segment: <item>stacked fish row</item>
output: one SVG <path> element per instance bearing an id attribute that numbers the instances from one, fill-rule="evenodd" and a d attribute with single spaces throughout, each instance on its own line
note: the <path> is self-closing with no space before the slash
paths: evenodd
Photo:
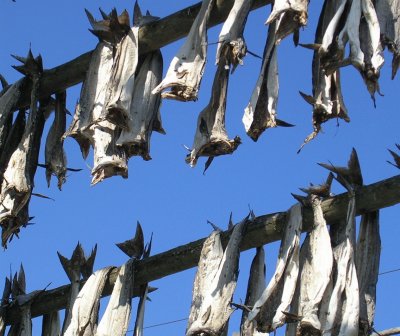
<path id="1" fill-rule="evenodd" d="M 107 307 L 99 323 L 98 320 L 101 295 L 111 273 L 116 267 L 107 267 L 93 273 L 93 268 L 97 247 L 93 249 L 89 257 L 85 257 L 84 252 L 79 242 L 73 253 L 70 260 L 58 253 L 62 265 L 71 283 L 71 287 L 63 325 L 61 326 L 58 310 L 43 316 L 42 329 L 42 336 L 75 335 L 99 336 L 126 335 L 131 315 L 131 301 L 133 296 L 135 263 L 138 259 L 150 257 L 151 241 L 145 248 L 143 234 L 140 224 L 138 224 L 134 238 L 116 245 L 131 258 L 120 267 Z M 44 292 L 39 290 L 26 295 L 26 285 L 24 269 L 21 264 L 20 272 L 14 276 L 13 280 L 6 278 L 5 286 L 0 307 L 0 335 L 4 335 L 6 330 L 5 319 L 7 308 L 18 306 L 20 313 L 17 322 L 11 325 L 8 332 L 10 336 L 15 335 L 32 336 L 31 305 Z M 138 307 L 134 335 L 143 335 L 144 308 L 148 293 L 153 290 L 146 284 L 140 287 L 140 299 Z M 81 289 L 81 281 L 85 282 Z"/>
<path id="2" fill-rule="evenodd" d="M 94 165 L 92 171 L 92 185 L 112 176 L 119 175 L 126 178 L 128 174 L 127 160 L 132 156 L 139 155 L 145 160 L 150 160 L 150 138 L 153 130 L 164 133 L 161 123 L 159 111 L 161 97 L 150 93 L 161 81 L 162 71 L 162 57 L 159 50 L 150 53 L 139 58 L 138 41 L 138 34 L 140 25 L 155 19 L 148 14 L 143 16 L 136 2 L 134 14 L 134 26 L 131 27 L 128 13 L 124 11 L 119 17 L 115 9 L 108 15 L 101 11 L 102 21 L 96 21 L 87 10 L 88 17 L 93 29 L 91 30 L 100 40 L 92 55 L 86 78 L 83 85 L 73 120 L 64 137 L 69 136 L 74 138 L 78 143 L 85 159 L 88 155 L 91 146 L 94 150 Z"/>
<path id="3" fill-rule="evenodd" d="M 194 284 L 192 304 L 186 335 L 225 335 L 229 319 L 234 307 L 243 309 L 240 336 L 267 335 L 287 323 L 286 335 L 290 336 L 303 335 L 370 335 L 373 325 L 380 254 L 379 217 L 378 211 L 363 214 L 361 219 L 358 242 L 356 244 L 355 225 L 355 191 L 362 183 L 361 171 L 356 153 L 353 149 L 348 167 L 337 167 L 325 164 L 320 165 L 332 171 L 323 185 L 311 185 L 308 189 L 300 189 L 307 193 L 307 197 L 294 195 L 299 202 L 287 212 L 287 219 L 281 242 L 276 269 L 269 283 L 265 282 L 265 259 L 263 247 L 259 247 L 251 266 L 246 298 L 244 304 L 234 304 L 232 299 L 237 280 L 239 249 L 244 225 L 252 220 L 247 217 L 232 229 L 230 239 L 224 251 L 220 239 L 220 231 L 216 229 L 205 241 L 203 247 Z M 339 223 L 332 223 L 329 230 L 323 214 L 321 203 L 322 199 L 331 196 L 330 190 L 334 177 L 348 190 L 349 199 L 346 217 Z M 313 214 L 313 222 L 300 248 L 300 237 L 303 223 L 302 212 L 303 207 L 311 207 Z"/>

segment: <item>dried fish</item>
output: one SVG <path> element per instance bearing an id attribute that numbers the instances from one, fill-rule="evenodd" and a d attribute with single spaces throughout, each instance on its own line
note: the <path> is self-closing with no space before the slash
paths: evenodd
<path id="1" fill-rule="evenodd" d="M 383 64 L 382 49 L 380 43 L 380 28 L 376 12 L 373 4 L 371 0 L 341 0 L 334 15 L 327 28 L 318 51 L 321 56 L 321 64 L 328 75 L 338 67 L 352 64 L 361 74 L 365 82 L 373 100 L 375 101 L 374 94 L 379 91 L 378 81 L 380 69 Z M 344 59 L 345 48 L 348 42 L 350 49 L 350 54 L 348 58 Z"/>
<path id="2" fill-rule="evenodd" d="M 140 259 L 144 252 L 144 237 L 142 228 L 139 222 L 137 222 L 136 230 L 134 238 L 128 240 L 121 243 L 116 244 L 118 248 L 122 250 L 125 254 L 131 258 L 138 259 Z"/>
<path id="3" fill-rule="evenodd" d="M 276 29 L 276 43 L 279 44 L 281 40 L 287 36 L 292 33 L 299 34 L 299 29 L 307 24 L 308 16 L 308 4 L 309 0 L 276 0 L 273 5 L 272 11 L 269 17 L 266 22 L 266 24 L 270 24 L 276 21 L 278 22 Z"/>
<path id="4" fill-rule="evenodd" d="M 362 215 L 361 220 L 356 253 L 356 268 L 359 285 L 360 297 L 360 328 L 359 335 L 368 336 L 373 325 L 375 313 L 376 295 L 376 287 L 378 280 L 379 267 L 381 248 L 381 242 L 379 230 L 379 211 L 367 213 Z"/>
<path id="5" fill-rule="evenodd" d="M 66 92 L 56 94 L 55 119 L 50 129 L 46 140 L 45 153 L 46 179 L 49 187 L 52 174 L 56 176 L 58 180 L 58 188 L 61 189 L 66 180 L 67 162 L 65 152 L 63 146 L 64 141 L 62 137 L 65 132 L 66 124 L 66 116 L 65 112 L 66 100 Z"/>
<path id="6" fill-rule="evenodd" d="M 400 16 L 400 4 L 399 0 L 376 0 L 375 3 L 376 12 L 379 22 L 381 33 L 381 42 L 383 46 L 387 47 L 389 51 L 393 53 L 392 66 L 392 79 L 394 79 L 398 70 L 400 66 L 400 20 L 398 19 Z"/>
<path id="7" fill-rule="evenodd" d="M 119 272 L 108 304 L 105 312 L 97 328 L 95 335 L 98 336 L 110 336 L 108 335 L 122 336 L 126 335 L 128 328 L 131 312 L 131 302 L 133 294 L 134 280 L 134 259 L 130 259 L 128 262 L 122 265 Z"/>
<path id="8" fill-rule="evenodd" d="M 23 136 L 17 148 L 10 157 L 8 164 L 3 176 L 0 199 L 0 225 L 3 227 L 8 227 L 7 221 L 18 216 L 18 214 L 25 205 L 29 201 L 34 184 L 34 177 L 37 167 L 41 136 L 44 128 L 44 117 L 41 109 L 37 108 L 38 93 L 40 77 L 43 70 L 41 57 L 34 58 L 30 50 L 27 59 L 19 58 L 25 62 L 23 66 L 14 67 L 31 78 L 32 84 L 30 112 Z"/>
<path id="9" fill-rule="evenodd" d="M 162 77 L 163 61 L 161 52 L 158 49 L 157 51 L 147 54 L 143 62 L 140 66 L 135 81 L 135 86 L 129 113 L 126 123 L 126 129 L 123 129 L 117 141 L 117 146 L 122 146 L 129 157 L 136 155 L 142 156 L 144 160 L 150 160 L 150 139 L 152 131 L 155 130 L 161 133 L 166 134 L 161 126 L 160 109 L 161 98 L 159 94 L 151 94 L 152 90 L 160 83 Z"/>
<path id="10" fill-rule="evenodd" d="M 220 62 L 217 68 L 212 88 L 211 98 L 209 104 L 203 109 L 199 115 L 197 123 L 197 128 L 194 141 L 193 148 L 186 158 L 186 162 L 192 167 L 196 165 L 197 161 L 200 156 L 205 156 L 209 157 L 208 166 L 206 163 L 206 169 L 215 156 L 230 154 L 234 152 L 241 142 L 240 138 L 237 136 L 232 140 L 229 139 L 225 128 L 225 121 L 226 103 L 229 74 L 229 64 L 226 68 L 227 64 Z"/>
<path id="11" fill-rule="evenodd" d="M 321 332 L 322 328 L 318 316 L 319 306 L 329 282 L 332 270 L 333 260 L 332 251 L 329 234 L 323 214 L 321 204 L 321 200 L 318 196 L 311 194 L 310 199 L 312 205 L 314 216 L 314 221 L 312 231 L 307 235 L 307 239 L 304 241 L 302 249 L 305 249 L 305 262 L 302 267 L 301 278 L 301 283 L 298 314 L 302 316 L 300 323 L 300 331 L 303 335 L 304 330 L 311 330 L 314 332 Z"/>
<path id="12" fill-rule="evenodd" d="M 201 254 L 194 284 L 192 303 L 186 335 L 219 335 L 224 331 L 228 320 L 233 310 L 230 305 L 235 288 L 238 274 L 238 265 L 240 253 L 239 248 L 245 226 L 249 217 L 248 216 L 233 228 L 227 247 L 224 252 L 221 242 L 220 231 L 214 230 L 204 243 Z"/>
<path id="13" fill-rule="evenodd" d="M 249 102 L 246 108 L 242 119 L 246 132 L 252 140 L 257 141 L 261 134 L 268 128 L 280 126 L 288 127 L 292 125 L 276 118 L 276 112 L 278 100 L 279 86 L 277 56 L 276 35 L 277 21 L 274 21 L 269 27 L 267 41 L 265 46 L 262 65 L 259 77 Z"/>
<path id="14" fill-rule="evenodd" d="M 82 86 L 79 101 L 76 106 L 75 113 L 71 124 L 64 137 L 70 136 L 78 142 L 82 153 L 83 159 L 87 157 L 89 152 L 90 146 L 93 142 L 93 127 L 91 127 L 94 121 L 100 117 L 102 111 L 105 107 L 105 100 L 108 80 L 113 61 L 112 52 L 112 47 L 107 42 L 99 42 L 92 54 L 87 74 Z"/>
<path id="15" fill-rule="evenodd" d="M 250 274 L 248 282 L 247 291 L 245 302 L 245 309 L 243 309 L 240 332 L 240 336 L 247 336 L 264 335 L 261 333 L 257 333 L 256 329 L 256 325 L 255 321 L 248 321 L 248 315 L 249 311 L 245 310 L 252 308 L 257 300 L 261 295 L 266 286 L 265 277 L 266 268 L 265 270 L 265 253 L 263 247 L 258 247 L 256 254 L 252 262 L 250 270 Z"/>
<path id="16" fill-rule="evenodd" d="M 10 279 L 6 277 L 5 282 L 4 288 L 2 294 L 0 305 L 0 336 L 4 336 L 5 330 L 6 329 L 5 316 L 7 308 L 10 302 L 11 288 L 11 283 Z"/>
<path id="17" fill-rule="evenodd" d="M 153 90 L 154 95 L 170 87 L 170 91 L 162 92 L 162 97 L 184 101 L 193 101 L 197 100 L 198 93 L 205 66 L 207 50 L 207 25 L 210 14 L 216 0 L 203 0 L 201 8 L 192 26 L 185 42 L 177 54 L 173 59 L 170 65 L 166 75 L 162 82 Z"/>
<path id="18" fill-rule="evenodd" d="M 315 49 L 314 53 L 312 67 L 312 97 L 301 92 L 301 96 L 310 104 L 313 106 L 313 118 L 312 116 L 313 131 L 305 140 L 299 150 L 300 151 L 304 145 L 316 137 L 321 130 L 321 125 L 331 119 L 340 118 L 349 123 L 348 112 L 343 100 L 341 89 L 340 72 L 338 68 L 328 75 L 322 67 L 322 58 L 319 51 Z M 319 20 L 315 38 L 315 45 L 320 45 L 327 31 L 327 28 L 339 7 L 341 2 L 337 0 L 325 0 Z M 310 45 L 302 45 L 307 47 Z"/>
<path id="19" fill-rule="evenodd" d="M 232 8 L 229 13 L 229 14 L 222 27 L 218 40 L 216 62 L 217 66 L 219 64 L 220 54 L 224 46 L 228 46 L 227 58 L 230 64 L 232 64 L 232 71 L 233 73 L 238 64 L 243 65 L 243 59 L 246 55 L 247 49 L 243 36 L 244 29 L 251 6 L 252 6 L 253 0 L 235 0 Z"/>
<path id="20" fill-rule="evenodd" d="M 109 274 L 114 267 L 107 267 L 97 271 L 89 277 L 82 289 L 80 291 L 74 303 L 72 310 L 72 316 L 70 324 L 63 334 L 65 336 L 76 336 L 74 335 L 90 336 L 95 335 L 97 325 L 100 297 L 107 280 Z"/>
<path id="21" fill-rule="evenodd" d="M 59 336 L 60 334 L 60 324 L 59 313 L 60 312 L 56 311 L 48 314 L 43 315 L 42 330 L 42 336 Z"/>
<path id="22" fill-rule="evenodd" d="M 251 322 L 254 318 L 257 322 L 257 330 L 265 332 L 269 332 L 274 330 L 285 323 L 285 316 L 283 312 L 288 311 L 296 287 L 296 283 L 298 275 L 299 259 L 299 245 L 302 223 L 302 209 L 300 204 L 296 204 L 289 209 L 287 222 L 283 235 L 280 248 L 275 272 L 267 286 L 254 304 L 253 308 L 248 317 Z"/>
<path id="23" fill-rule="evenodd" d="M 71 322 L 72 316 L 72 312 L 76 298 L 77 298 L 80 288 L 80 284 L 81 274 L 84 280 L 88 279 L 91 275 L 93 271 L 93 266 L 97 250 L 97 244 L 88 258 L 86 258 L 82 247 L 80 243 L 78 243 L 72 254 L 70 260 L 63 256 L 58 252 L 57 253 L 63 268 L 67 275 L 71 283 L 70 295 L 68 299 L 68 303 L 67 308 L 65 311 L 65 316 L 62 331 L 62 335 L 66 331 L 69 326 Z"/>

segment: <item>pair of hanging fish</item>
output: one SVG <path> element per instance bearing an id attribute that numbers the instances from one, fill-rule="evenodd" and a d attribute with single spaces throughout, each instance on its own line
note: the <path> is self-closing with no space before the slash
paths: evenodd
<path id="1" fill-rule="evenodd" d="M 140 9 L 136 2 L 134 13 L 134 26 L 130 28 L 129 15 L 125 10 L 119 17 L 115 9 L 108 15 L 101 11 L 103 20 L 97 22 L 90 13 L 86 12 L 93 29 L 91 30 L 100 40 L 92 55 L 86 78 L 83 85 L 73 120 L 64 137 L 69 136 L 73 137 L 78 143 L 84 158 L 88 156 L 90 146 L 94 147 L 94 166 L 92 170 L 92 184 L 96 184 L 109 176 L 120 175 L 126 179 L 128 173 L 127 161 L 131 156 L 140 155 L 146 160 L 150 160 L 150 137 L 153 130 L 161 133 L 165 133 L 162 127 L 159 110 L 161 97 L 150 93 L 161 80 L 163 63 L 161 52 L 158 50 L 139 57 L 138 41 L 139 27 L 145 23 L 155 19 L 148 14 L 142 17 Z"/>

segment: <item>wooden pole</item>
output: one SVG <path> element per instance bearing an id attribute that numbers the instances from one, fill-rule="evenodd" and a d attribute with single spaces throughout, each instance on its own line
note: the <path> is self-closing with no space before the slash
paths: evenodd
<path id="1" fill-rule="evenodd" d="M 187 35 L 194 20 L 201 7 L 201 2 L 159 20 L 142 26 L 139 31 L 139 53 L 142 54 L 161 48 Z M 62 92 L 68 88 L 83 81 L 88 68 L 92 51 L 90 51 L 66 63 L 51 69 L 45 70 L 42 76 L 40 84 L 39 98 L 43 99 L 57 92 Z M 233 0 L 216 1 L 221 4 L 215 6 L 210 17 L 209 23 L 209 27 L 213 27 L 225 21 L 233 4 Z M 31 87 L 31 82 L 25 77 L 24 89 L 21 97 L 13 108 L 14 111 L 29 106 Z M 254 0 L 252 10 L 256 9 L 271 3 L 272 0 Z"/>
<path id="2" fill-rule="evenodd" d="M 138 286 L 196 266 L 198 262 L 202 246 L 205 239 L 204 238 L 136 262 L 135 282 Z M 387 207 L 400 203 L 400 175 L 392 177 L 360 188 L 356 191 L 356 209 L 357 215 Z M 273 214 L 269 214 L 256 217 L 248 226 L 241 245 L 241 251 L 246 250 L 280 240 L 286 220 L 286 212 L 278 212 Z M 69 296 L 70 284 L 44 292 L 32 303 L 32 317 L 38 316 L 65 308 Z M 322 201 L 322 207 L 327 223 L 335 223 L 346 217 L 348 200 L 348 193 L 344 193 Z M 110 273 L 107 285 L 101 296 L 110 296 L 119 270 L 116 266 Z M 6 325 L 11 324 L 18 319 L 19 312 L 17 307 L 9 307 L 6 313 Z M 305 208 L 303 231 L 310 231 L 313 215 L 311 209 Z M 226 231 L 222 234 L 223 242 L 227 242 L 230 232 Z M 139 292 L 135 291 L 135 296 Z"/>

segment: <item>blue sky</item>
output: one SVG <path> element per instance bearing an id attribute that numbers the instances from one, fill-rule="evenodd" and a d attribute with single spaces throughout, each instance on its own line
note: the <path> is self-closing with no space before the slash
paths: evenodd
<path id="1" fill-rule="evenodd" d="M 231 138 L 239 134 L 243 143 L 233 155 L 216 158 L 204 177 L 202 159 L 193 170 L 185 162 L 186 151 L 182 145 L 192 146 L 198 114 L 208 102 L 215 69 L 215 45 L 209 45 L 207 64 L 198 101 L 185 103 L 163 101 L 161 111 L 165 135 L 153 134 L 151 148 L 152 161 L 145 162 L 139 157 L 129 160 L 129 179 L 114 177 L 90 188 L 91 154 L 86 162 L 82 159 L 76 142 L 69 138 L 65 144 L 70 167 L 84 169 L 78 173 L 71 173 L 61 193 L 56 187 L 54 179 L 49 190 L 46 185 L 44 169 L 38 169 L 35 180 L 35 191 L 51 197 L 56 201 L 33 198 L 29 210 L 35 224 L 22 231 L 19 240 L 14 240 L 6 251 L 0 253 L 0 280 L 23 264 L 26 272 L 28 290 L 42 289 L 51 281 L 51 288 L 66 284 L 68 280 L 59 263 L 56 250 L 68 257 L 79 240 L 87 252 L 97 243 L 99 247 L 94 269 L 123 263 L 127 258 L 113 245 L 132 237 L 137 219 L 141 222 L 147 239 L 153 234 L 153 254 L 205 237 L 212 231 L 206 220 L 226 228 L 231 210 L 235 222 L 247 215 L 249 205 L 257 215 L 287 210 L 294 202 L 290 194 L 311 182 L 321 183 L 328 173 L 315 163 L 331 161 L 337 164 L 345 164 L 353 146 L 357 149 L 363 171 L 364 183 L 369 184 L 397 174 L 397 170 L 385 162 L 391 157 L 385 148 L 392 148 L 399 139 L 398 127 L 400 119 L 397 100 L 400 90 L 399 80 L 390 81 L 391 55 L 387 55 L 380 82 L 384 97 L 378 96 L 375 109 L 358 71 L 349 67 L 342 71 L 342 89 L 351 120 L 350 124 L 332 121 L 322 127 L 324 132 L 297 154 L 297 150 L 311 130 L 311 109 L 298 94 L 299 90 L 311 94 L 311 69 L 312 51 L 294 47 L 290 37 L 279 45 L 280 93 L 278 107 L 278 117 L 297 126 L 289 129 L 280 128 L 265 131 L 256 144 L 246 136 L 241 120 L 257 78 L 261 64 L 260 60 L 248 55 L 229 81 L 226 126 Z M 125 9 L 132 13 L 133 1 L 71 1 L 55 2 L 51 1 L 3 0 L 0 4 L 0 19 L 3 25 L 0 35 L 0 72 L 11 83 L 21 77 L 11 66 L 16 63 L 9 54 L 25 56 L 31 44 L 33 53 L 42 55 L 45 68 L 52 68 L 94 48 L 97 40 L 88 30 L 89 24 L 84 11 L 86 7 L 98 18 L 98 6 L 107 12 L 115 6 L 119 12 Z M 152 283 L 159 290 L 152 295 L 146 309 L 145 326 L 188 317 L 195 268 Z M 393 327 L 399 322 L 397 304 L 400 294 L 396 289 L 400 279 L 399 272 L 380 276 L 375 323 L 377 330 Z M 381 230 L 382 240 L 381 271 L 399 268 L 398 247 L 400 207 L 396 206 L 381 211 Z M 264 24 L 270 10 L 269 6 L 250 13 L 244 36 L 250 51 L 262 56 L 267 30 Z M 162 17 L 197 2 L 172 0 L 167 3 L 141 0 L 141 8 Z M 239 280 L 235 300 L 244 300 L 250 263 L 254 250 L 241 255 Z M 300 42 L 312 43 L 321 4 L 315 1 L 310 4 L 309 25 L 301 33 Z M 183 335 L 187 322 L 180 322 L 157 328 L 147 329 L 145 335 Z M 266 247 L 267 276 L 271 276 L 275 267 L 278 242 Z M 172 58 L 182 44 L 182 39 L 162 49 L 165 73 Z M 67 91 L 67 106 L 72 112 L 79 97 L 80 84 Z M 209 30 L 208 42 L 216 42 L 221 25 Z M 241 313 L 237 311 L 231 320 L 230 332 L 237 330 Z M 335 185 L 333 192 L 339 193 L 344 191 Z M 41 333 L 35 323 L 34 335 Z"/>

